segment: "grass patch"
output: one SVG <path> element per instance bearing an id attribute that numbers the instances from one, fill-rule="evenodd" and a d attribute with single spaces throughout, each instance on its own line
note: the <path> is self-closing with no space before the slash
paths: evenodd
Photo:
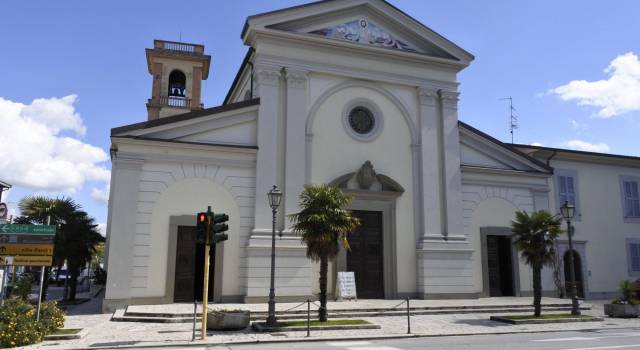
<path id="1" fill-rule="evenodd" d="M 584 318 L 593 318 L 593 316 L 580 314 L 582 315 L 560 314 L 545 314 L 538 317 L 531 315 L 517 315 L 501 316 L 501 317 L 514 320 L 527 320 L 548 319 L 561 319 Z"/>
<path id="2" fill-rule="evenodd" d="M 345 320 L 329 320 L 326 322 L 322 322 L 315 320 L 310 321 L 310 326 L 332 326 L 355 325 L 368 325 L 372 323 L 364 320 L 354 319 L 347 319 Z M 279 327 L 307 327 L 307 321 L 283 321 L 278 323 Z"/>
<path id="3" fill-rule="evenodd" d="M 71 335 L 79 333 L 82 329 L 59 329 L 49 335 L 53 335 L 56 336 L 61 335 Z"/>

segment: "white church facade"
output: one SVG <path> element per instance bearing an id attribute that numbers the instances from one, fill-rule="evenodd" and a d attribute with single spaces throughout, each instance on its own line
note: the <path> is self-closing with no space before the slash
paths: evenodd
<path id="1" fill-rule="evenodd" d="M 558 212 L 558 200 L 575 201 L 580 215 L 575 224 L 580 290 L 584 297 L 608 297 L 615 292 L 618 280 L 640 276 L 640 158 L 615 156 L 503 143 L 458 120 L 459 74 L 475 57 L 384 0 L 339 0 L 318 2 L 248 17 L 241 35 L 249 50 L 222 106 L 204 109 L 200 103 L 201 81 L 208 78 L 210 58 L 201 45 L 156 40 L 153 49 L 147 49 L 147 61 L 153 84 L 147 121 L 115 128 L 111 132 L 113 165 L 108 220 L 107 286 L 104 307 L 108 309 L 130 304 L 185 302 L 202 288 L 202 255 L 195 239 L 195 214 L 208 206 L 229 215 L 229 240 L 217 246 L 210 277 L 213 302 L 265 302 L 269 291 L 271 235 L 271 211 L 265 195 L 274 184 L 284 192 L 276 223 L 276 294 L 279 300 L 304 300 L 318 293 L 318 267 L 306 258 L 306 248 L 293 232 L 287 215 L 298 211 L 298 197 L 305 184 L 331 183 L 354 197 L 351 209 L 363 222 L 352 239 L 353 252 L 343 252 L 330 265 L 329 291 L 334 291 L 337 271 L 355 271 L 359 298 L 474 298 L 486 296 L 529 295 L 532 289 L 530 268 L 520 260 L 510 241 L 510 223 L 516 210 Z M 544 272 L 543 290 L 550 295 L 557 293 L 550 268 Z M 567 250 L 564 235 L 559 244 L 561 255 Z"/>

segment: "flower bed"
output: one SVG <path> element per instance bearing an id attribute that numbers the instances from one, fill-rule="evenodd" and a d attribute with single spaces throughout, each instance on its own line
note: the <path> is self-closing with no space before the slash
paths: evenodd
<path id="1" fill-rule="evenodd" d="M 41 342 L 46 334 L 51 333 L 64 326 L 64 314 L 55 302 L 47 302 L 42 304 L 40 321 L 36 323 L 36 308 L 29 303 L 19 298 L 11 298 L 6 300 L 4 306 L 0 307 L 0 347 L 5 348 L 23 346 Z"/>

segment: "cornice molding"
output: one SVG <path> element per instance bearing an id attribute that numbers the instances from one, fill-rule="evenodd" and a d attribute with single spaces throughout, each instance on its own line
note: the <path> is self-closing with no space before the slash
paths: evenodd
<path id="1" fill-rule="evenodd" d="M 425 106 L 436 107 L 439 96 L 438 93 L 439 89 L 432 87 L 418 87 L 418 95 L 420 104 Z"/>
<path id="2" fill-rule="evenodd" d="M 302 89 L 306 88 L 308 80 L 308 71 L 303 70 L 299 70 L 287 68 L 285 71 L 285 77 L 287 81 L 287 87 L 289 88 Z"/>
<path id="3" fill-rule="evenodd" d="M 443 108 L 457 110 L 458 108 L 459 95 L 461 95 L 457 92 L 453 91 L 440 90 L 440 93 L 439 91 L 441 101 Z"/>

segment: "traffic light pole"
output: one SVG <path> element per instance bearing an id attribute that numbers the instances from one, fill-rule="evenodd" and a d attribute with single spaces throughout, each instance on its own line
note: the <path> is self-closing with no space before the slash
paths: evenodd
<path id="1" fill-rule="evenodd" d="M 211 208 L 209 205 L 207 212 L 207 220 L 205 240 L 204 255 L 204 274 L 203 295 L 203 299 L 202 303 L 203 307 L 202 318 L 202 335 L 201 339 L 206 339 L 207 325 L 207 311 L 208 295 L 209 273 L 210 258 L 209 254 L 210 246 L 210 241 L 209 241 L 212 222 Z"/>

